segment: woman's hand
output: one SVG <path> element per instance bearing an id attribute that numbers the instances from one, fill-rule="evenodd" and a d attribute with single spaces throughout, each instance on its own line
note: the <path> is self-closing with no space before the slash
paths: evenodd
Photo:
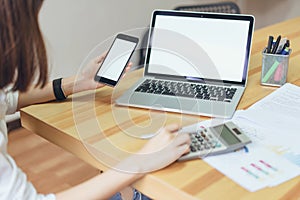
<path id="1" fill-rule="evenodd" d="M 178 124 L 173 124 L 167 126 L 160 129 L 154 137 L 149 140 L 149 142 L 137 153 L 139 154 L 137 163 L 139 163 L 143 172 L 149 172 L 157 170 L 165 167 L 177 160 L 182 155 L 189 152 L 190 140 L 190 136 L 186 133 L 177 133 L 180 128 Z"/>
<path id="2" fill-rule="evenodd" d="M 76 78 L 73 91 L 74 93 L 88 90 L 92 90 L 100 88 L 105 86 L 106 85 L 95 81 L 94 78 L 95 75 L 100 66 L 104 59 L 107 54 L 108 53 L 105 53 L 98 57 L 97 57 L 89 62 L 82 70 L 78 76 Z M 129 63 L 124 71 L 127 72 L 131 69 L 132 63 Z"/>

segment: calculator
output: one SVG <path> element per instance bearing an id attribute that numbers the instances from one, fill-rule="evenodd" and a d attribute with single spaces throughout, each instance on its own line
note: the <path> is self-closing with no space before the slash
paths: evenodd
<path id="1" fill-rule="evenodd" d="M 184 155 L 178 159 L 180 161 L 193 159 L 198 158 L 203 158 L 207 156 L 216 155 L 225 153 L 237 150 L 244 147 L 245 145 L 250 143 L 251 141 L 243 132 L 237 125 L 230 121 L 225 123 L 207 128 L 203 127 L 198 130 L 190 133 L 191 142 L 190 147 L 190 152 Z"/>

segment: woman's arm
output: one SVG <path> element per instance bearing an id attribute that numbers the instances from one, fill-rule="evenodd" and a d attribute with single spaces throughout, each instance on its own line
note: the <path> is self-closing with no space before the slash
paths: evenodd
<path id="1" fill-rule="evenodd" d="M 96 83 L 93 78 L 96 72 L 99 65 L 103 60 L 106 54 L 103 54 L 90 62 L 81 72 L 78 77 L 74 76 L 62 79 L 61 86 L 64 93 L 66 97 L 69 95 L 77 92 L 99 88 L 103 86 L 103 84 Z M 55 100 L 55 96 L 53 92 L 52 82 L 48 82 L 44 88 L 38 88 L 33 85 L 25 92 L 19 94 L 18 105 L 18 109 L 30 105 L 38 103 L 49 102 L 47 101 Z M 74 87 L 75 85 L 76 83 L 76 87 Z"/>
<path id="2" fill-rule="evenodd" d="M 104 86 L 104 84 L 101 84 L 94 81 L 94 76 L 100 64 L 104 59 L 106 54 L 103 54 L 90 62 L 81 72 L 78 76 L 74 76 L 62 79 L 62 83 L 61 87 L 66 97 L 74 93 L 89 90 L 100 88 Z M 36 88 L 35 86 L 31 86 L 26 92 L 19 94 L 18 105 L 18 109 L 30 105 L 38 103 L 49 102 L 47 101 L 56 100 L 53 91 L 52 82 L 48 82 L 45 87 L 41 88 Z M 131 63 L 127 66 L 126 71 L 128 71 L 132 65 Z"/>
<path id="3" fill-rule="evenodd" d="M 176 161 L 180 156 L 189 151 L 189 146 L 190 140 L 188 134 L 178 134 L 179 126 L 175 124 L 173 124 L 161 129 L 156 136 L 149 140 L 149 142 L 136 154 L 123 161 L 117 166 L 93 178 L 70 189 L 56 194 L 57 200 L 72 199 L 107 199 L 112 196 L 117 192 L 136 181 L 147 173 L 160 169 Z"/>
<path id="4" fill-rule="evenodd" d="M 19 93 L 18 104 L 18 109 L 28 106 L 33 104 L 46 102 L 50 101 L 55 100 L 54 92 L 53 91 L 52 82 L 48 82 L 45 87 L 41 88 L 36 88 L 35 86 L 31 86 L 27 91 L 23 93 Z M 96 85 L 98 83 L 93 83 L 94 85 L 92 88 L 90 87 L 86 87 L 84 84 L 85 80 L 76 80 L 76 76 L 65 78 L 62 79 L 62 89 L 66 97 L 76 92 L 78 92 L 86 90 L 91 89 L 95 89 L 102 86 L 101 84 Z M 75 82 L 79 85 L 80 85 L 82 81 L 82 87 L 75 87 L 76 89 L 77 90 L 73 91 Z"/>

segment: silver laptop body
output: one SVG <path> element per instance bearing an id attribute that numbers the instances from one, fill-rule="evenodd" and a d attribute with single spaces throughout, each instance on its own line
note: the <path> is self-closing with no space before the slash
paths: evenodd
<path id="1" fill-rule="evenodd" d="M 149 38 L 145 63 L 144 76 L 120 97 L 116 101 L 117 105 L 152 109 L 190 114 L 216 117 L 229 118 L 233 115 L 246 87 L 250 52 L 254 25 L 254 17 L 250 15 L 241 15 L 193 12 L 162 10 L 155 10 L 152 15 L 151 25 L 149 33 Z"/>

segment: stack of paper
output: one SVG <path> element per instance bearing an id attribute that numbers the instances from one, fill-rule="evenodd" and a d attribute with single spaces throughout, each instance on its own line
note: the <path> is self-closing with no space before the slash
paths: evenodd
<path id="1" fill-rule="evenodd" d="M 300 124 L 298 121 L 300 114 L 300 87 L 290 84 L 285 85 L 244 111 L 237 111 L 232 119 L 246 134 L 252 140 L 251 144 L 247 145 L 248 151 L 241 150 L 236 152 L 215 156 L 208 157 L 204 159 L 209 164 L 245 188 L 250 191 L 256 191 L 265 187 L 272 187 L 297 176 L 300 174 Z M 192 126 L 185 128 L 191 128 L 197 126 L 207 126 L 218 123 L 216 118 L 211 120 L 204 121 Z"/>

